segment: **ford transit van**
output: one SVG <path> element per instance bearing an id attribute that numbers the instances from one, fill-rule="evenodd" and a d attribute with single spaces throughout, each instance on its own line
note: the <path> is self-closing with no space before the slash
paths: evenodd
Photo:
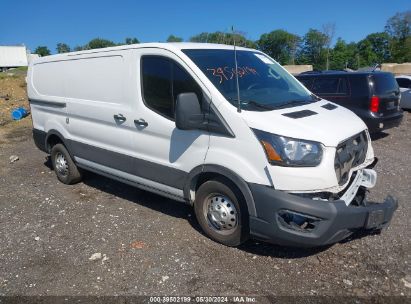
<path id="1" fill-rule="evenodd" d="M 76 52 L 39 58 L 30 64 L 28 72 L 28 92 L 33 122 L 33 137 L 38 148 L 49 154 L 58 179 L 67 185 L 81 181 L 82 170 L 88 170 L 191 205 L 204 232 L 214 240 L 229 246 L 236 246 L 251 238 L 292 246 L 319 246 L 337 242 L 360 230 L 380 230 L 388 225 L 397 207 L 397 201 L 389 195 L 383 203 L 369 202 L 366 198 L 367 189 L 375 186 L 377 175 L 372 168 L 376 163 L 367 126 L 351 111 L 314 95 L 270 57 L 257 50 L 213 44 L 175 43 L 150 43 Z"/>

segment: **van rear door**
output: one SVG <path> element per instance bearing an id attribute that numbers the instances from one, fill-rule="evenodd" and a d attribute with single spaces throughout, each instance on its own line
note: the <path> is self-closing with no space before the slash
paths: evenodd
<path id="1" fill-rule="evenodd" d="M 61 63 L 57 61 L 43 62 L 36 61 L 33 65 L 29 67 L 28 72 L 27 88 L 32 117 L 33 127 L 36 130 L 48 132 L 51 125 L 60 132 L 63 133 L 67 127 L 66 123 L 67 111 L 67 100 L 65 97 L 65 86 Z M 49 124 L 51 120 L 53 123 Z"/>
<path id="2" fill-rule="evenodd" d="M 377 113 L 384 115 L 388 115 L 393 114 L 399 111 L 400 93 L 399 87 L 394 77 L 391 73 L 376 73 L 371 76 L 370 82 L 371 86 L 372 98 L 376 99 L 378 103 L 378 109 Z M 370 103 L 373 101 L 371 99 Z"/>

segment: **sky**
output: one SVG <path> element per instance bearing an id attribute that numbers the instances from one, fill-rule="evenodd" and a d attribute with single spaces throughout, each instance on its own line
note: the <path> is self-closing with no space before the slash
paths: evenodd
<path id="1" fill-rule="evenodd" d="M 384 31 L 386 20 L 396 13 L 411 9 L 411 0 L 347 0 L 343 1 L 321 0 L 255 1 L 207 0 L 200 1 L 176 0 L 167 1 L 147 0 L 143 1 L 119 0 L 80 1 L 76 0 L 61 1 L 41 0 L 0 0 L 0 45 L 12 45 L 23 44 L 33 51 L 38 45 L 45 45 L 55 54 L 56 44 L 60 42 L 66 43 L 72 47 L 85 44 L 92 39 L 98 37 L 121 43 L 127 37 L 136 37 L 142 42 L 152 42 L 165 41 L 171 33 L 186 40 L 197 33 L 218 31 L 229 32 L 232 25 L 237 30 L 245 33 L 248 39 L 257 40 L 261 34 L 277 29 L 283 29 L 301 36 L 305 34 L 309 28 L 321 29 L 323 24 L 335 23 L 336 29 L 335 38 L 340 37 L 348 42 L 361 40 L 370 33 Z"/>

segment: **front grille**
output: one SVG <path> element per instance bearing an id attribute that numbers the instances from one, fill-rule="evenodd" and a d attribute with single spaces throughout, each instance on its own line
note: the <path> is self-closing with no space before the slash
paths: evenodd
<path id="1" fill-rule="evenodd" d="M 337 146 L 335 158 L 335 169 L 337 178 L 339 185 L 343 185 L 348 181 L 350 169 L 357 166 L 361 164 L 365 161 L 366 156 L 368 147 L 368 138 L 365 130 L 364 131 L 344 141 Z"/>

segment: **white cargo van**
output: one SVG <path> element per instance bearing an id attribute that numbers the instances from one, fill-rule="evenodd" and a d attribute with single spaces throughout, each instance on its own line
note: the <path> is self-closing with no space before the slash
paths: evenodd
<path id="1" fill-rule="evenodd" d="M 390 196 L 382 203 L 370 203 L 365 199 L 366 189 L 375 186 L 376 174 L 372 168 L 376 162 L 366 125 L 349 110 L 315 96 L 270 57 L 257 50 L 210 44 L 176 43 L 172 44 L 154 43 L 123 46 L 43 57 L 30 64 L 28 75 L 28 91 L 33 121 L 33 137 L 38 148 L 50 154 L 58 179 L 67 184 L 80 182 L 82 170 L 89 170 L 167 197 L 193 205 L 198 222 L 209 237 L 228 246 L 238 246 L 250 237 L 285 245 L 316 246 L 338 242 L 356 231 L 365 229 L 378 230 L 389 224 L 398 202 Z"/>

